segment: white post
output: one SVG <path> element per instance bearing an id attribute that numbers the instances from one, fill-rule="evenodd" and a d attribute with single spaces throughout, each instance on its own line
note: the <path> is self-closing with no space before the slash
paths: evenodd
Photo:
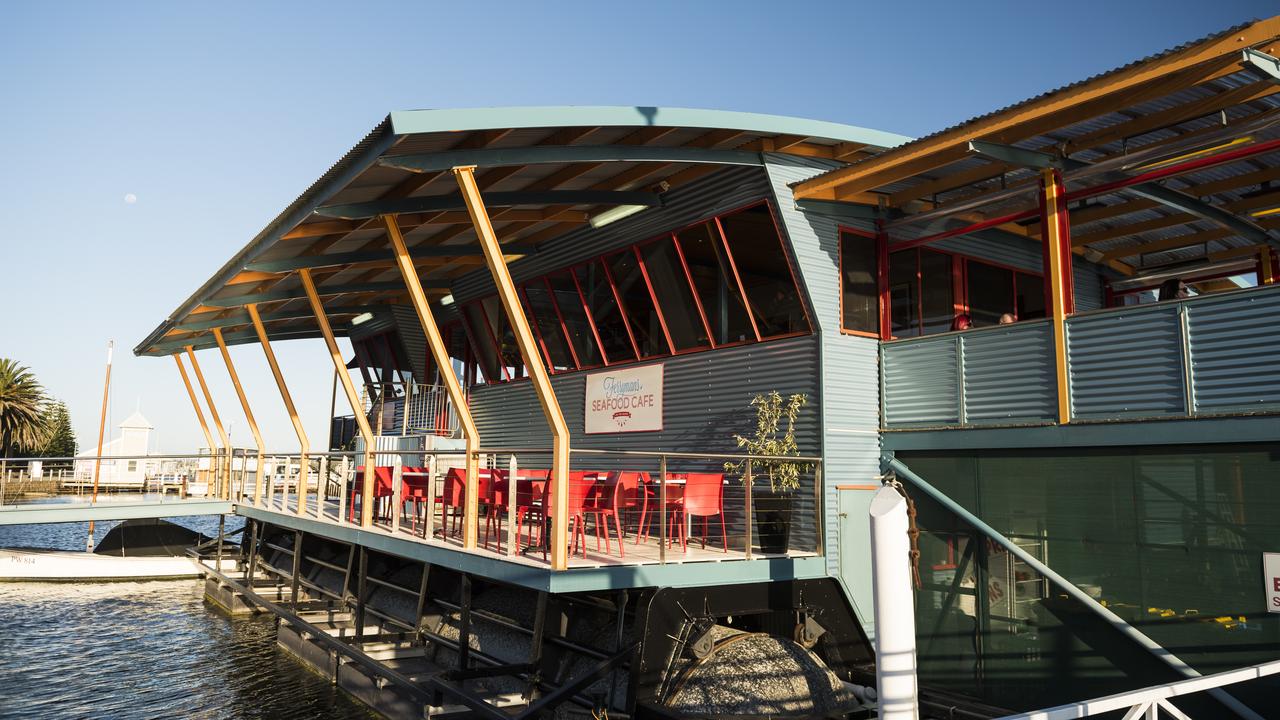
<path id="1" fill-rule="evenodd" d="M 908 533 L 908 519 L 905 499 L 895 488 L 886 486 L 878 490 L 870 505 L 871 538 L 876 657 L 877 692 L 880 720 L 918 720 L 914 603 L 910 569 L 910 547 Z"/>

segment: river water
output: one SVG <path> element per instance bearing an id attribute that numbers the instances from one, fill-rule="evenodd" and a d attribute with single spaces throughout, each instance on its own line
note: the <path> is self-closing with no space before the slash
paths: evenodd
<path id="1" fill-rule="evenodd" d="M 0 718 L 177 718 L 301 720 L 313 718 L 368 719 L 374 716 L 319 676 L 308 671 L 275 645 L 275 620 L 262 617 L 231 620 L 203 603 L 202 580 L 92 584 L 0 583 Z M 83 523 L 0 527 L 0 547 L 20 546 L 83 550 L 88 526 Z M 174 520 L 209 535 L 217 534 L 217 518 L 207 517 Z M 115 523 L 97 523 L 95 535 L 99 540 Z M 241 519 L 228 517 L 228 531 L 239 527 Z"/>

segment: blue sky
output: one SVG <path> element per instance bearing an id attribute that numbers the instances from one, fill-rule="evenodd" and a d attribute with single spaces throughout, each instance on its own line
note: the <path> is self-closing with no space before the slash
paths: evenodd
<path id="1" fill-rule="evenodd" d="M 171 360 L 132 357 L 131 348 L 390 110 L 507 105 L 602 104 L 704 107 L 802 116 L 919 135 L 1247 20 L 1277 12 L 1269 2 L 1113 2 L 1068 3 L 847 2 L 441 3 L 5 3 L 0 6 L 0 336 L 0 354 L 28 364 L 54 395 L 68 401 L 82 448 L 94 444 L 106 341 L 118 343 L 110 418 L 117 424 L 140 402 L 164 451 L 188 451 L 203 442 Z M 320 341 L 279 342 L 277 350 L 316 446 L 326 438 L 331 368 Z M 285 451 L 296 444 L 257 346 L 232 349 L 270 448 Z M 223 420 L 234 420 L 233 441 L 250 445 L 246 426 L 216 353 L 201 353 Z"/>

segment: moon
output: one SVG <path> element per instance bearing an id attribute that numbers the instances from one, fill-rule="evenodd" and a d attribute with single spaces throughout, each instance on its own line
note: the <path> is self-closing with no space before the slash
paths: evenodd
<path id="1" fill-rule="evenodd" d="M 127 193 L 124 197 L 124 203 L 131 205 L 137 203 L 137 198 L 136 194 L 132 193 Z"/>

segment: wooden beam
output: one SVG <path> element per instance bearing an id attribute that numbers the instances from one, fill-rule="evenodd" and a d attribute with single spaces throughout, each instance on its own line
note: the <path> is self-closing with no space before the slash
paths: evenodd
<path id="1" fill-rule="evenodd" d="M 189 344 L 185 350 L 209 410 L 210 415 L 222 444 L 221 450 L 230 450 L 230 443 L 229 438 L 222 423 L 209 389 L 194 353 L 193 349 Z M 228 461 L 226 469 L 222 472 L 223 478 L 222 499 L 230 500 L 230 469 Z M 217 458 L 211 458 L 216 464 Z"/>
<path id="2" fill-rule="evenodd" d="M 402 235 L 394 217 L 384 216 L 383 220 L 392 246 L 395 260 L 409 293 L 410 300 L 418 317 L 433 358 L 459 420 L 466 447 L 466 487 L 478 488 L 478 460 L 480 449 L 480 437 L 469 408 L 468 399 L 452 368 L 452 362 L 431 310 L 416 270 L 413 265 Z M 477 541 L 478 525 L 469 522 L 464 524 L 463 544 L 465 548 L 475 548 Z M 515 484 L 515 477 L 509 481 Z"/>
<path id="3" fill-rule="evenodd" d="M 1070 264 L 1064 265 L 1064 257 L 1069 264 L 1071 242 L 1063 200 L 1064 190 L 1059 172 L 1053 169 L 1047 169 L 1041 172 L 1043 193 L 1042 204 L 1043 222 L 1046 228 L 1043 250 L 1048 260 L 1048 279 L 1050 302 L 1049 314 L 1052 319 L 1057 391 L 1058 422 L 1065 425 L 1071 421 L 1071 406 L 1067 357 L 1065 320 L 1068 310 L 1066 282 L 1070 282 Z"/>
<path id="4" fill-rule="evenodd" d="M 300 465 L 306 465 L 310 451 L 309 440 L 283 376 L 276 357 L 269 341 L 262 319 L 257 310 L 256 304 L 246 306 L 256 334 L 265 356 L 299 442 L 300 454 Z M 319 498 L 323 491 L 318 488 Z"/>
<path id="5" fill-rule="evenodd" d="M 518 346 L 553 436 L 552 479 L 552 517 L 551 562 L 553 570 L 567 570 L 567 507 L 569 456 L 569 431 L 533 334 L 474 178 L 474 167 L 460 167 L 454 169 L 458 184 L 471 214 L 502 304 L 512 328 Z M 467 486 L 467 525 L 474 523 L 477 504 L 475 483 Z"/>
<path id="6" fill-rule="evenodd" d="M 1009 143 L 1106 112 L 1121 101 L 1127 106 L 1167 94 L 1177 88 L 1198 85 L 1221 74 L 1237 71 L 1240 52 L 1245 48 L 1271 41 L 1280 35 L 1280 16 L 1252 23 L 1242 30 L 1225 33 L 1166 55 L 1156 60 L 1129 65 L 1092 80 L 1017 105 L 1007 110 L 963 124 L 956 128 L 865 160 L 852 166 L 819 176 L 799 185 L 794 193 L 797 198 L 805 198 L 822 189 L 846 186 L 851 193 L 865 191 L 948 164 L 963 157 L 963 145 L 973 138 Z"/>
<path id="7" fill-rule="evenodd" d="M 180 353 L 174 353 L 173 357 L 176 363 L 184 385 L 202 431 L 205 437 L 208 446 L 211 450 L 211 453 L 216 451 L 217 446 L 211 433 L 203 412 L 200 406 L 182 361 Z"/>
<path id="8" fill-rule="evenodd" d="M 264 444 L 256 421 L 225 342 L 220 328 L 214 327 L 212 331 L 217 343 L 233 386 L 254 439 L 257 452 L 256 465 L 254 500 L 254 505 L 260 505 L 263 486 L 264 461 L 263 463 Z"/>
<path id="9" fill-rule="evenodd" d="M 361 492 L 361 527 L 370 528 L 373 524 L 374 484 L 375 469 L 373 465 L 373 455 L 375 440 L 361 401 L 347 372 L 346 365 L 335 340 L 309 269 L 302 269 L 298 272 L 318 326 L 324 338 L 335 369 L 351 407 L 364 444 L 364 467 Z"/>

